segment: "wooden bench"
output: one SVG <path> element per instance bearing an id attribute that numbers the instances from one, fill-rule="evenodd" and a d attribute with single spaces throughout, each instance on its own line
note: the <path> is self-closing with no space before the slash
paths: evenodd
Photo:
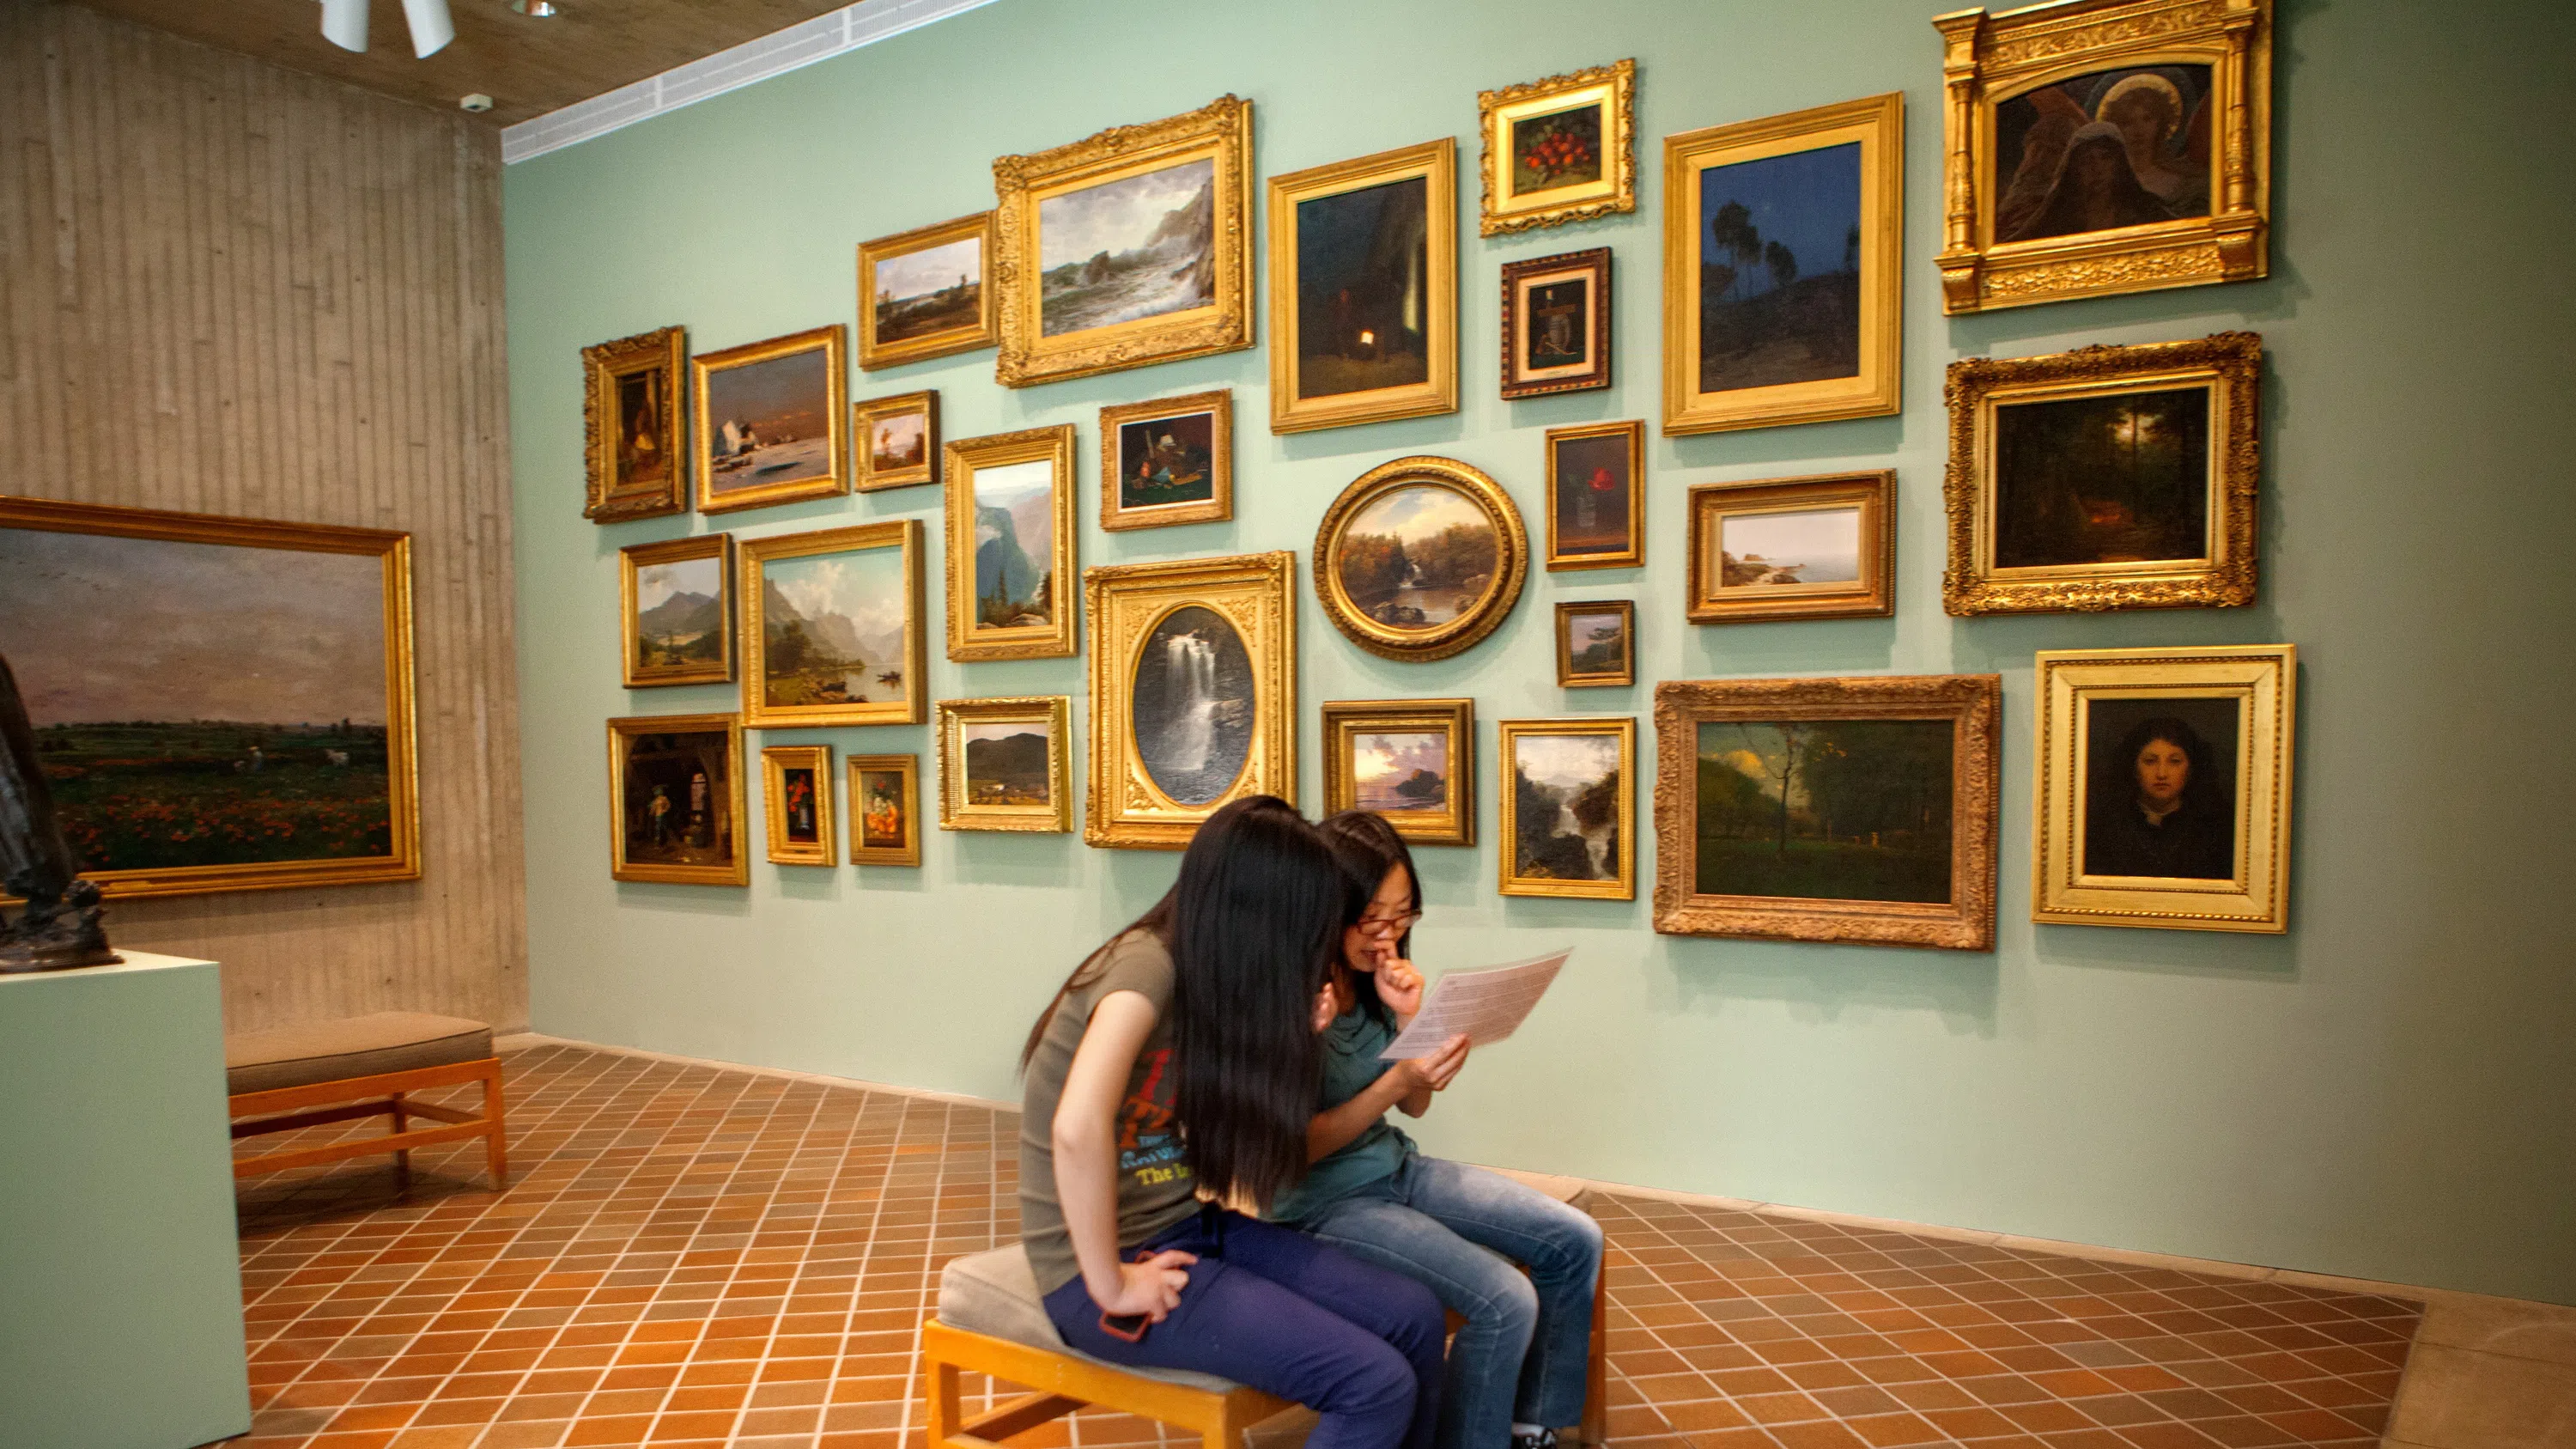
<path id="1" fill-rule="evenodd" d="M 225 1037 L 232 1138 L 242 1138 L 376 1116 L 391 1116 L 392 1132 L 235 1160 L 236 1178 L 351 1158 L 391 1153 L 407 1183 L 411 1149 L 481 1137 L 485 1141 L 487 1165 L 496 1190 L 506 1183 L 505 1112 L 499 1062 L 488 1025 L 462 1018 L 416 1013 L 389 1012 Z M 410 1093 L 476 1082 L 483 1088 L 480 1116 L 442 1104 L 410 1100 Z M 441 1125 L 413 1128 L 415 1116 Z"/>

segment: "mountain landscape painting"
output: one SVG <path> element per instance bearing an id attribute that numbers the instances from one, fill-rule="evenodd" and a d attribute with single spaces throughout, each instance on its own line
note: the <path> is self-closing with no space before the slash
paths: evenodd
<path id="1" fill-rule="evenodd" d="M 974 629 L 999 629 L 1049 626 L 1054 622 L 1055 490 L 1054 464 L 1046 459 L 974 469 L 970 485 L 975 518 L 974 541 L 975 598 Z"/>
<path id="2" fill-rule="evenodd" d="M 759 684 L 765 708 L 907 703 L 914 684 L 908 674 L 910 614 L 903 548 L 882 546 L 763 560 L 760 569 L 762 647 Z"/>
<path id="3" fill-rule="evenodd" d="M 1200 158 L 1047 197 L 1037 202 L 1041 336 L 1052 337 L 1216 304 L 1215 159 Z"/>
<path id="4" fill-rule="evenodd" d="M 1009 721 L 988 723 L 970 722 L 960 725 L 966 766 L 967 802 L 979 806 L 1051 805 L 1048 726 L 1044 721 Z"/>
<path id="5" fill-rule="evenodd" d="M 636 591 L 635 664 L 640 671 L 722 662 L 726 623 L 723 596 L 723 560 L 719 556 L 638 565 L 635 571 Z"/>

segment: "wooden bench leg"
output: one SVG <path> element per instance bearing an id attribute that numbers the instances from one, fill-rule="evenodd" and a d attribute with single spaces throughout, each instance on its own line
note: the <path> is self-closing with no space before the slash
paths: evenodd
<path id="1" fill-rule="evenodd" d="M 507 1170 L 505 1107 L 500 1069 L 497 1060 L 483 1082 L 482 1115 L 489 1124 L 487 1135 L 487 1165 L 496 1191 L 506 1188 Z"/>
<path id="2" fill-rule="evenodd" d="M 927 1365 L 932 1371 L 929 1399 L 929 1428 L 928 1439 L 931 1449 L 948 1449 L 962 1420 L 960 1368 L 952 1363 L 933 1361 Z"/>
<path id="3" fill-rule="evenodd" d="M 404 1093 L 398 1092 L 391 1095 L 390 1106 L 393 1134 L 399 1136 L 408 1130 L 410 1114 L 406 1110 Z M 411 1154 L 408 1148 L 395 1151 L 398 1185 L 407 1191 L 411 1183 Z"/>

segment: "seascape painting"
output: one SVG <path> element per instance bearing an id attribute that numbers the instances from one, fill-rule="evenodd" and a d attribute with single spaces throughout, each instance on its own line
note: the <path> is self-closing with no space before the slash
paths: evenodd
<path id="1" fill-rule="evenodd" d="M 1951 901 L 1954 724 L 1942 720 L 1704 721 L 1697 726 L 1695 828 L 1698 893 L 1735 896 L 1938 903 Z"/>
<path id="2" fill-rule="evenodd" d="M 718 497 L 735 491 L 831 476 L 831 351 L 816 345 L 760 361 L 703 369 L 703 412 L 711 435 L 701 441 L 710 462 L 711 493 Z"/>
<path id="3" fill-rule="evenodd" d="M 1506 752 L 1514 803 L 1511 876 L 1524 881 L 1618 881 L 1621 877 L 1621 740 L 1616 733 L 1519 735 L 1508 742 Z"/>
<path id="4" fill-rule="evenodd" d="M 1552 559 L 1628 553 L 1636 546 L 1630 531 L 1635 481 L 1631 476 L 1632 444 L 1627 432 L 1613 432 L 1551 440 L 1555 487 Z"/>
<path id="5" fill-rule="evenodd" d="M 974 519 L 974 611 L 971 630 L 1049 626 L 1055 621 L 1056 583 L 1051 571 L 1055 550 L 1055 466 L 1049 459 L 973 468 L 968 482 Z"/>
<path id="6" fill-rule="evenodd" d="M 910 816 L 913 805 L 906 787 L 907 775 L 903 770 L 866 768 L 858 771 L 852 805 L 860 849 L 898 851 L 909 848 L 913 828 Z"/>
<path id="7" fill-rule="evenodd" d="M 910 341 L 948 331 L 981 325 L 984 248 L 981 234 L 875 260 L 872 277 L 874 340 L 879 345 Z"/>
<path id="8" fill-rule="evenodd" d="M 2178 64 L 2106 70 L 2078 76 L 2004 100 L 1994 109 L 1993 242 L 2010 244 L 2211 215 L 2211 66 Z"/>
<path id="9" fill-rule="evenodd" d="M 1855 141 L 1705 168 L 1700 173 L 1700 392 L 1716 392 L 1858 377 L 1862 329 L 1861 284 L 1862 143 Z"/>
<path id="10" fill-rule="evenodd" d="M 722 665 L 727 622 L 724 599 L 725 559 L 715 556 L 636 564 L 634 569 L 635 667 L 639 672 L 697 665 Z"/>
<path id="11" fill-rule="evenodd" d="M 972 806 L 1046 806 L 1052 804 L 1049 765 L 1050 726 L 1044 719 L 1000 722 L 961 721 L 957 726 L 965 760 L 965 804 Z"/>
<path id="12" fill-rule="evenodd" d="M 1510 123 L 1513 196 L 1523 198 L 1535 193 L 1600 182 L 1603 176 L 1602 107 L 1598 100 L 1565 110 L 1515 119 Z"/>
<path id="13" fill-rule="evenodd" d="M 1449 755 L 1449 736 L 1446 730 L 1397 730 L 1355 733 L 1351 738 L 1351 770 L 1356 789 L 1355 807 L 1384 814 L 1414 811 L 1445 811 L 1450 804 L 1452 766 Z"/>
<path id="14" fill-rule="evenodd" d="M 1625 610 L 1595 612 L 1568 612 L 1564 617 L 1568 673 L 1577 677 L 1592 675 L 1627 676 L 1633 672 L 1629 634 L 1631 615 Z"/>
<path id="15" fill-rule="evenodd" d="M 2001 404 L 1994 408 L 1993 566 L 2000 569 L 2207 558 L 2212 550 L 2210 528 L 2212 389 L 2204 385 L 2156 391 Z"/>
<path id="16" fill-rule="evenodd" d="M 2085 754 L 2090 766 L 2081 813 L 2085 826 L 2079 872 L 2088 875 L 2229 881 L 2237 874 L 2237 781 L 2245 705 L 2238 696 L 2209 697 L 2090 698 L 2083 707 Z"/>
<path id="17" fill-rule="evenodd" d="M 929 455 L 929 421 L 926 411 L 908 410 L 874 416 L 869 419 L 866 442 L 870 452 L 870 472 L 892 473 L 922 468 Z"/>
<path id="18" fill-rule="evenodd" d="M 1341 586 L 1360 611 L 1379 623 L 1402 628 L 1428 628 L 1444 625 L 1475 608 L 1492 587 L 1502 559 L 1501 543 L 1490 517 L 1469 496 L 1437 484 L 1413 484 L 1392 489 L 1361 507 L 1340 534 L 1335 565 Z"/>
<path id="19" fill-rule="evenodd" d="M 673 461 L 664 445 L 671 401 L 668 395 L 671 378 L 666 368 L 655 367 L 622 374 L 615 379 L 618 432 L 615 447 L 615 476 L 611 489 L 620 490 L 665 482 L 672 476 Z"/>
<path id="20" fill-rule="evenodd" d="M 1429 180 L 1418 176 L 1295 202 L 1297 342 L 1295 397 L 1307 399 L 1427 383 L 1431 377 L 1430 328 Z"/>
<path id="21" fill-rule="evenodd" d="M 731 869 L 736 863 L 738 828 L 731 811 L 734 798 L 732 736 L 724 729 L 628 735 L 621 760 L 620 798 L 625 864 Z"/>
<path id="22" fill-rule="evenodd" d="M 1138 757 L 1156 787 L 1178 805 L 1205 806 L 1220 800 L 1241 776 L 1253 744 L 1257 703 L 1252 661 L 1241 635 L 1225 617 L 1201 605 L 1186 605 L 1165 615 L 1141 640 L 1134 655 L 1129 729 Z"/>
<path id="23" fill-rule="evenodd" d="M 1861 576 L 1862 518 L 1858 506 L 1806 510 L 1720 514 L 1713 519 L 1722 588 L 1858 583 Z"/>
<path id="24" fill-rule="evenodd" d="M 1046 197 L 1037 202 L 1040 335 L 1052 337 L 1216 304 L 1215 158 L 1204 157 Z"/>
<path id="25" fill-rule="evenodd" d="M 0 644 L 26 701 L 42 767 L 74 855 L 85 872 L 236 866 L 284 862 L 386 860 L 397 855 L 394 771 L 408 781 L 409 719 L 390 720 L 387 559 L 375 553 L 324 552 L 0 527 Z"/>
<path id="26" fill-rule="evenodd" d="M 1117 507 L 1122 510 L 1207 502 L 1215 496 L 1214 463 L 1215 414 L 1201 411 L 1120 424 L 1117 437 Z"/>
<path id="27" fill-rule="evenodd" d="M 906 703 L 914 686 L 905 671 L 911 623 L 903 547 L 873 547 L 830 553 L 765 558 L 759 565 L 762 641 L 760 687 L 765 708 L 835 705 Z"/>

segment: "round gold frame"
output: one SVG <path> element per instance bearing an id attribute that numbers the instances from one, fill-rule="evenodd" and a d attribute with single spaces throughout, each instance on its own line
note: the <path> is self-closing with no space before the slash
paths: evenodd
<path id="1" fill-rule="evenodd" d="M 1514 609 L 1525 581 L 1529 557 L 1527 534 L 1511 497 L 1487 474 L 1463 462 L 1435 456 L 1412 456 L 1379 465 L 1354 480 L 1331 505 L 1320 524 L 1312 557 L 1316 591 L 1326 614 L 1337 629 L 1362 648 L 1386 658 L 1410 661 L 1434 661 L 1463 652 L 1491 634 Z M 1363 507 L 1397 488 L 1427 484 L 1447 488 L 1473 502 L 1491 520 L 1497 535 L 1499 556 L 1495 574 L 1476 603 L 1445 624 L 1427 628 L 1406 628 L 1373 620 L 1347 594 L 1340 579 L 1338 553 L 1342 532 Z"/>

